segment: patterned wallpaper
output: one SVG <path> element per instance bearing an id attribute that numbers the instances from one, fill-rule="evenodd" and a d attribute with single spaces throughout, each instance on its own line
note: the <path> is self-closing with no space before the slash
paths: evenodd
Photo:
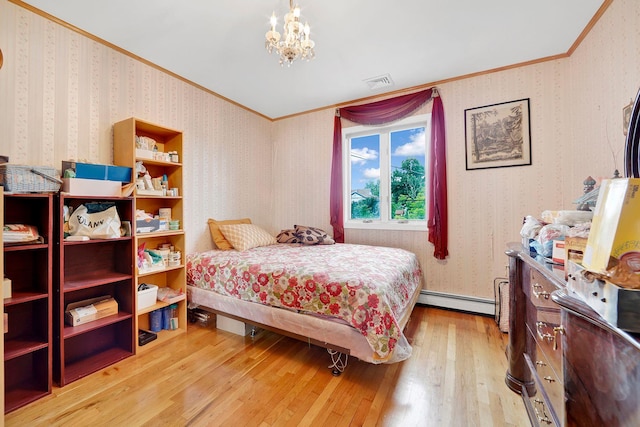
<path id="1" fill-rule="evenodd" d="M 6 1 L 0 2 L 0 43 L 5 59 L 0 75 L 0 118 L 0 153 L 9 155 L 12 163 L 54 166 L 59 169 L 62 161 L 71 159 L 102 163 L 112 163 L 112 124 L 128 117 L 135 117 L 184 132 L 185 198 L 185 222 L 188 252 L 211 247 L 206 221 L 210 217 L 222 219 L 239 215 L 252 217 L 255 222 L 271 229 L 271 122 L 134 59 Z"/>
<path id="2" fill-rule="evenodd" d="M 220 219 L 247 216 L 273 233 L 298 223 L 329 229 L 328 200 L 333 118 L 333 108 L 272 122 L 10 3 L 0 0 L 0 43 L 5 59 L 0 75 L 0 153 L 9 155 L 14 163 L 60 166 L 62 160 L 74 159 L 105 163 L 112 161 L 111 124 L 131 116 L 184 131 L 185 199 L 188 252 L 206 249 L 211 245 L 206 226 L 208 216 Z M 588 175 L 599 177 L 611 176 L 615 167 L 622 169 L 622 109 L 636 94 L 640 81 L 640 3 L 635 0 L 615 0 L 571 57 L 439 85 L 446 117 L 449 199 L 449 259 L 435 261 L 425 232 L 406 232 L 347 230 L 348 242 L 404 247 L 418 254 L 424 271 L 425 289 L 483 298 L 493 298 L 493 277 L 505 277 L 505 243 L 518 240 L 522 217 L 548 210 L 573 209 L 572 201 L 582 193 L 582 180 Z M 530 97 L 531 113 L 532 166 L 465 171 L 464 109 Z"/>
<path id="3" fill-rule="evenodd" d="M 612 176 L 615 167 L 622 169 L 624 138 L 622 131 L 622 108 L 636 95 L 640 82 L 640 2 L 632 0 L 615 0 L 571 57 L 456 81 L 439 85 L 446 116 L 449 217 L 449 258 L 444 261 L 434 260 L 426 232 L 406 232 L 346 230 L 347 242 L 403 247 L 418 253 L 424 272 L 425 288 L 432 291 L 493 299 L 493 278 L 506 276 L 507 259 L 504 253 L 507 242 L 520 241 L 519 232 L 525 215 L 537 216 L 545 210 L 568 210 L 576 208 L 571 202 L 582 194 L 584 179 L 589 175 L 596 178 Z M 467 171 L 465 167 L 464 128 L 464 110 L 470 108 L 530 97 L 531 118 L 532 166 Z M 333 110 L 326 110 L 276 123 L 277 150 L 286 152 L 299 145 L 298 135 L 309 129 L 304 144 L 307 159 L 325 158 L 330 148 Z M 283 182 L 295 182 L 298 188 L 311 188 L 318 179 L 303 169 L 290 169 L 290 179 L 282 178 Z M 328 212 L 328 186 L 324 181 L 312 191 L 314 203 L 326 201 L 313 209 Z M 275 193 L 276 205 L 287 206 L 287 193 Z M 330 229 L 327 217 L 320 217 L 321 225 Z M 617 163 L 613 163 L 612 152 L 617 153 Z"/>

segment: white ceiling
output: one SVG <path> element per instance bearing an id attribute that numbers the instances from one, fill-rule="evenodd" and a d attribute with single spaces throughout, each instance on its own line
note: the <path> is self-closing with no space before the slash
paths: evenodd
<path id="1" fill-rule="evenodd" d="M 269 27 L 269 18 L 274 9 L 280 23 L 289 6 L 288 0 L 122 0 L 97 1 L 76 0 L 27 0 L 26 3 L 260 114 L 273 119 L 412 87 L 556 55 L 566 54 L 605 1 L 601 0 L 405 0 L 298 0 L 303 18 L 311 25 L 311 37 L 316 43 L 316 58 L 309 62 L 297 62 L 289 68 L 280 66 L 275 52 L 269 56 L 264 47 L 264 36 Z M 390 74 L 395 86 L 371 91 L 364 79 Z"/>

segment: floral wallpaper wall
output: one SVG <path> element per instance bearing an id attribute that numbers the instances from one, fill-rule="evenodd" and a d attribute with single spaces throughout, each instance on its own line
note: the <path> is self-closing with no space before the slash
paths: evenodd
<path id="1" fill-rule="evenodd" d="M 185 188 L 187 253 L 212 247 L 205 223 L 208 217 L 222 219 L 247 216 L 273 233 L 296 224 L 317 226 L 330 231 L 328 210 L 333 112 L 332 108 L 272 122 L 192 85 L 10 3 L 0 0 L 0 46 L 4 53 L 4 65 L 0 72 L 0 154 L 8 154 L 14 163 L 50 165 L 59 168 L 62 160 L 72 159 L 108 163 L 112 160 L 111 124 L 131 116 L 184 131 Z M 611 176 L 615 168 L 622 170 L 622 109 L 635 96 L 640 84 L 640 3 L 635 0 L 615 0 L 570 57 L 439 84 L 446 115 L 449 204 L 449 259 L 441 261 L 434 260 L 426 232 L 404 232 L 347 230 L 347 242 L 403 247 L 419 254 L 426 290 L 489 300 L 493 298 L 493 278 L 506 276 L 505 243 L 518 240 L 523 216 L 538 215 L 545 210 L 574 209 L 573 200 L 582 194 L 582 181 L 589 175 L 597 178 Z M 530 97 L 532 154 L 532 166 L 465 171 L 464 109 Z"/>

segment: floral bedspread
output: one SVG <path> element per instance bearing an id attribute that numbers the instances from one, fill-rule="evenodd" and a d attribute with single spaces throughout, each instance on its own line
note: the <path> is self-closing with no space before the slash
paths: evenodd
<path id="1" fill-rule="evenodd" d="M 382 362 L 390 358 L 399 339 L 406 340 L 396 318 L 410 301 L 416 289 L 420 284 L 421 271 L 416 256 L 412 253 L 401 249 L 362 245 L 344 244 L 309 246 L 290 244 L 280 244 L 255 248 L 241 252 L 215 250 L 189 255 L 187 259 L 187 284 L 231 297 L 262 304 L 339 318 L 356 328 L 364 335 L 373 350 L 375 359 Z"/>

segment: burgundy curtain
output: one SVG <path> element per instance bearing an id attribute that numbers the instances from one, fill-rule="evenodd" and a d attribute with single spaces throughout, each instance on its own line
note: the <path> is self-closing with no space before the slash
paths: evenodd
<path id="1" fill-rule="evenodd" d="M 341 117 L 356 123 L 370 125 L 378 125 L 398 120 L 411 114 L 431 99 L 435 99 L 432 114 L 432 134 L 430 183 L 431 187 L 428 224 L 429 232 L 429 241 L 434 244 L 435 248 L 434 256 L 439 259 L 443 259 L 448 255 L 447 246 L 446 167 L 446 149 L 444 129 L 444 114 L 441 100 L 432 88 L 422 91 L 364 105 L 340 108 L 336 112 L 336 116 L 334 120 L 334 132 L 330 203 L 330 217 L 336 242 L 344 242 L 344 233 L 342 173 L 342 134 Z"/>
<path id="2" fill-rule="evenodd" d="M 443 106 L 440 96 L 435 96 L 433 100 L 431 123 L 430 189 L 431 188 L 429 200 L 428 239 L 434 246 L 434 257 L 438 259 L 444 259 L 448 256 L 447 199 L 446 160 L 445 123 Z"/>

